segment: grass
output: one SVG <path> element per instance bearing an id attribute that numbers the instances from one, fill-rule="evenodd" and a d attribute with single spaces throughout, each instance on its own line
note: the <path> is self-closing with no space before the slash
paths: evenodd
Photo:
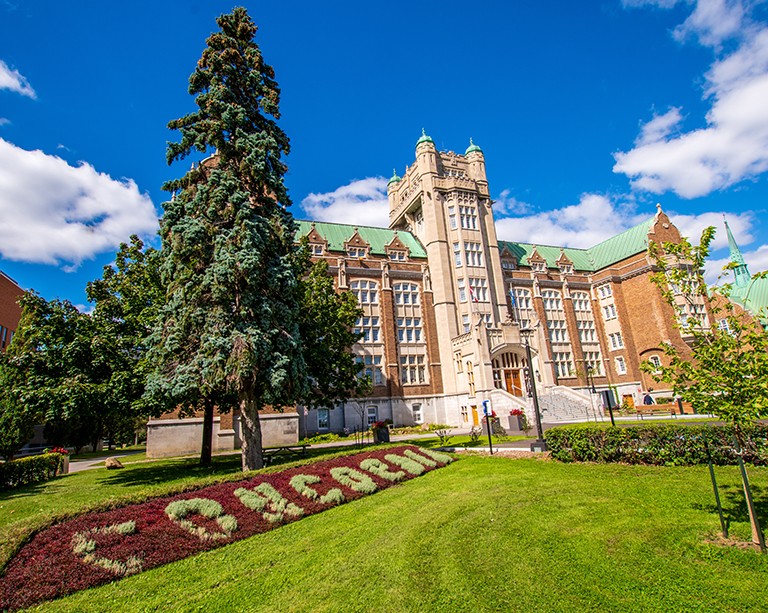
<path id="1" fill-rule="evenodd" d="M 513 460 L 501 457 L 468 456 L 448 467 L 409 482 L 267 533 L 39 607 L 40 611 L 466 611 L 612 611 L 762 611 L 768 609 L 768 591 L 765 587 L 768 558 L 753 551 L 711 544 L 719 526 L 706 467 L 669 468 L 614 465 L 571 465 L 539 460 Z M 67 494 L 56 488 L 85 491 L 91 500 L 99 500 L 98 487 L 113 495 L 140 492 L 189 479 L 212 478 L 170 461 L 134 465 L 116 474 L 98 470 L 76 482 L 73 474 L 29 495 L 35 502 L 5 498 L 0 516 L 0 531 L 8 527 L 7 511 L 36 516 L 33 507 L 56 509 L 55 499 L 72 506 L 75 492 Z M 735 466 L 716 469 L 733 535 L 747 540 L 749 531 Z M 763 521 L 768 513 L 768 469 L 750 469 Z M 228 466 L 217 464 L 211 472 L 222 476 Z"/>

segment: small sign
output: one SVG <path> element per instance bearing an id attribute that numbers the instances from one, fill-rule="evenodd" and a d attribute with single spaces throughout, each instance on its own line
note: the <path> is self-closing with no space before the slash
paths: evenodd
<path id="1" fill-rule="evenodd" d="M 486 399 L 482 401 L 483 411 L 485 416 L 491 415 L 491 407 L 490 400 Z"/>

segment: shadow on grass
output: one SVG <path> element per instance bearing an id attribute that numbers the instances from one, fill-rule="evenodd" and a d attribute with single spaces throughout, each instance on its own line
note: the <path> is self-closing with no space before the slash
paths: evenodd
<path id="1" fill-rule="evenodd" d="M 724 517 L 728 526 L 735 522 L 749 523 L 749 517 L 747 505 L 742 486 L 738 484 L 725 484 L 718 487 L 720 494 Z M 768 528 L 768 487 L 763 487 L 750 483 L 753 500 L 761 528 L 765 533 Z M 701 505 L 692 505 L 696 508 L 717 515 L 718 511 L 714 500 L 711 504 Z"/>
<path id="2" fill-rule="evenodd" d="M 128 486 L 153 485 L 173 480 L 188 478 L 201 478 L 217 475 L 230 474 L 241 470 L 241 457 L 237 455 L 214 457 L 210 466 L 200 466 L 198 458 L 188 458 L 171 461 L 152 462 L 129 464 L 124 468 L 108 472 L 103 479 L 104 484 Z"/>

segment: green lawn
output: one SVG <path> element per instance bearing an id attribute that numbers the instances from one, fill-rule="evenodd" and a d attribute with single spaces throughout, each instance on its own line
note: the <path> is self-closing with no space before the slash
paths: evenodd
<path id="1" fill-rule="evenodd" d="M 102 587 L 41 606 L 42 611 L 558 611 L 764 611 L 768 609 L 768 558 L 752 551 L 706 543 L 719 527 L 706 467 L 673 468 L 608 465 L 567 465 L 546 461 L 469 455 L 448 467 L 390 489 L 267 533 Z M 136 464 L 116 474 L 100 470 L 78 482 L 75 475 L 42 487 L 27 505 L 28 520 L 36 515 L 29 507 L 56 508 L 55 498 L 69 506 L 74 502 L 60 488 L 84 490 L 93 501 L 100 497 L 92 488 L 106 487 L 112 495 L 162 487 L 161 474 L 166 471 L 175 485 L 202 475 L 168 461 L 157 466 Z M 735 467 L 718 468 L 733 535 L 746 540 L 748 531 Z M 768 516 L 768 469 L 750 469 L 764 521 Z M 22 500 L 1 498 L 0 529 L 7 529 L 6 512 L 21 512 Z"/>

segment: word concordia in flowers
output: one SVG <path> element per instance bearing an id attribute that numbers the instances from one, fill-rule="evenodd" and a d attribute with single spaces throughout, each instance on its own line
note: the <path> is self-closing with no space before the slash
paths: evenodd
<path id="1" fill-rule="evenodd" d="M 174 496 L 168 496 L 108 511 L 88 513 L 52 526 L 36 534 L 12 559 L 0 581 L 0 610 L 23 608 L 84 589 L 99 585 L 272 529 L 278 526 L 377 491 L 452 462 L 450 455 L 411 446 L 401 446 L 324 461 L 235 482 L 224 483 Z"/>

